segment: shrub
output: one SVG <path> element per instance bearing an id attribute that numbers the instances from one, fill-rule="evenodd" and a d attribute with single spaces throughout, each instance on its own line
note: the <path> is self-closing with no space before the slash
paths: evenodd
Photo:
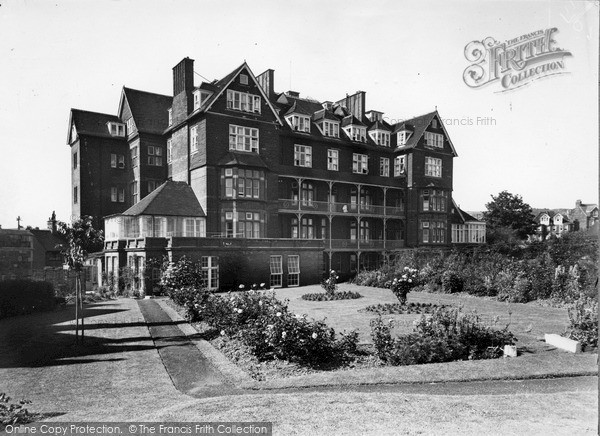
<path id="1" fill-rule="evenodd" d="M 569 338 L 580 341 L 583 347 L 596 347 L 598 339 L 598 302 L 588 297 L 581 295 L 579 299 L 574 303 L 572 307 L 568 309 L 568 313 L 570 321 Z"/>
<path id="2" fill-rule="evenodd" d="M 458 293 L 463 291 L 464 282 L 461 276 L 457 272 L 453 271 L 445 271 L 442 275 L 441 279 L 442 283 L 442 288 L 443 292 L 448 293 Z"/>
<path id="3" fill-rule="evenodd" d="M 458 360 L 495 358 L 501 356 L 504 345 L 513 345 L 515 341 L 514 335 L 506 329 L 496 330 L 484 325 L 475 313 L 465 314 L 459 309 L 436 308 L 431 315 L 422 315 L 414 324 L 414 332 L 408 335 L 392 338 L 391 333 L 394 324 L 392 319 L 385 323 L 379 318 L 371 321 L 371 333 L 378 357 L 382 360 L 392 365 L 400 365 L 417 364 Z"/>
<path id="4" fill-rule="evenodd" d="M 202 288 L 204 284 L 202 276 L 202 267 L 200 262 L 193 262 L 184 256 L 183 256 L 175 262 L 165 262 L 161 270 L 161 277 L 160 284 L 166 291 L 169 296 L 175 291 L 182 288 Z"/>
<path id="5" fill-rule="evenodd" d="M 352 291 L 345 291 L 343 292 L 337 292 L 333 294 L 323 293 L 314 293 L 302 294 L 301 298 L 308 301 L 329 301 L 340 300 L 355 299 L 362 298 L 362 295 L 360 293 Z"/>
<path id="6" fill-rule="evenodd" d="M 0 319 L 6 317 L 27 314 L 34 312 L 52 310 L 55 306 L 55 298 L 53 285 L 48 282 L 25 280 L 8 280 L 4 281 L 0 281 Z"/>
<path id="7" fill-rule="evenodd" d="M 329 277 L 322 282 L 321 285 L 322 287 L 325 291 L 327 295 L 333 295 L 337 289 L 337 281 L 339 277 L 334 269 L 329 272 Z"/>
<path id="8" fill-rule="evenodd" d="M 284 359 L 297 362 L 304 365 L 317 366 L 329 363 L 339 362 L 355 352 L 358 340 L 358 336 L 354 331 L 336 341 L 335 332 L 322 321 L 312 321 L 303 316 L 293 314 L 288 311 L 287 304 L 276 299 L 273 293 L 260 291 L 246 291 L 224 297 L 206 293 L 202 298 L 188 307 L 192 320 L 205 322 L 225 335 L 241 339 L 259 359 Z"/>
<path id="9" fill-rule="evenodd" d="M 394 278 L 390 285 L 390 289 L 398 299 L 401 304 L 405 304 L 408 292 L 414 287 L 418 284 L 418 275 L 417 270 L 409 267 L 404 267 L 403 271 L 401 276 Z"/>
<path id="10" fill-rule="evenodd" d="M 25 400 L 21 400 L 16 403 L 11 402 L 11 398 L 4 393 L 0 392 L 0 431 L 3 431 L 7 425 L 13 425 L 25 424 L 30 422 L 34 419 L 29 413 L 27 409 L 23 406 L 31 403 L 31 401 Z"/>

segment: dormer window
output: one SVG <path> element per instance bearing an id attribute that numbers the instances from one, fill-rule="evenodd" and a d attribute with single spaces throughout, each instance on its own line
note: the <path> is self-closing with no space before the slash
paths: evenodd
<path id="1" fill-rule="evenodd" d="M 402 146 L 406 145 L 407 142 L 411 135 L 411 131 L 403 130 L 397 133 L 397 146 L 401 147 Z"/>
<path id="2" fill-rule="evenodd" d="M 366 142 L 366 128 L 364 127 L 350 125 L 350 126 L 344 128 L 344 130 L 351 140 L 359 142 Z"/>
<path id="3" fill-rule="evenodd" d="M 385 131 L 377 130 L 373 130 L 375 131 L 369 132 L 371 137 L 375 143 L 382 146 L 389 147 L 390 145 L 390 133 Z"/>
<path id="4" fill-rule="evenodd" d="M 227 108 L 229 109 L 238 110 L 246 112 L 257 113 L 261 113 L 261 97 L 256 95 L 236 91 L 232 90 L 227 90 Z"/>
<path id="5" fill-rule="evenodd" d="M 205 91 L 200 90 L 196 90 L 193 95 L 194 97 L 194 103 L 193 110 L 196 110 L 200 108 L 208 99 L 212 94 L 212 93 Z"/>
<path id="6" fill-rule="evenodd" d="M 109 132 L 111 136 L 125 137 L 125 126 L 123 123 L 109 122 L 108 125 Z"/>
<path id="7" fill-rule="evenodd" d="M 287 117 L 286 116 L 286 120 L 289 124 L 292 129 L 298 131 L 303 132 L 310 133 L 310 117 L 301 115 L 291 115 Z"/>
<path id="8" fill-rule="evenodd" d="M 425 132 L 425 135 L 426 145 L 439 148 L 443 148 L 443 135 L 430 132 Z"/>
<path id="9" fill-rule="evenodd" d="M 323 123 L 322 128 L 324 136 L 339 138 L 339 123 L 333 121 L 329 121 L 325 120 Z"/>

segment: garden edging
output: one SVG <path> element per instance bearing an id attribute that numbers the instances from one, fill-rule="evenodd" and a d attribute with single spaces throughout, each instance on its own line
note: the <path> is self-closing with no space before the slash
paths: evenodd
<path id="1" fill-rule="evenodd" d="M 160 306 L 182 331 L 211 363 L 239 389 L 259 390 L 359 385 L 432 383 L 501 380 L 516 380 L 597 375 L 598 371 L 597 362 L 598 355 L 589 353 L 575 355 L 558 351 L 541 355 L 526 355 L 515 358 L 437 363 L 432 364 L 332 371 L 258 382 L 231 361 L 207 341 L 195 338 L 198 333 L 192 326 L 162 299 L 156 299 Z"/>

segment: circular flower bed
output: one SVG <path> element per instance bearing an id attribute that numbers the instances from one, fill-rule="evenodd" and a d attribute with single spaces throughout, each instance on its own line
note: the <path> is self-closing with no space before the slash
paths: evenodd
<path id="1" fill-rule="evenodd" d="M 363 312 L 370 312 L 382 315 L 391 314 L 431 314 L 435 308 L 445 308 L 447 305 L 438 305 L 430 303 L 410 303 L 406 304 L 394 303 L 387 303 L 383 304 L 371 305 L 358 311 Z"/>
<path id="2" fill-rule="evenodd" d="M 329 301 L 340 300 L 357 299 L 363 296 L 357 292 L 347 291 L 343 292 L 327 293 L 311 293 L 302 295 L 302 299 L 309 301 Z"/>

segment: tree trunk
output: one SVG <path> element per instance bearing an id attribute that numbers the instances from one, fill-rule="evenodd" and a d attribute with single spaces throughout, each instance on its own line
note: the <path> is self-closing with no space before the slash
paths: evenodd
<path id="1" fill-rule="evenodd" d="M 75 285 L 75 311 L 76 331 L 76 335 L 75 340 L 76 338 L 76 344 L 79 340 L 79 290 L 78 288 L 79 284 L 76 278 Z"/>
<path id="2" fill-rule="evenodd" d="M 83 298 L 84 294 L 83 289 L 83 287 L 81 279 L 81 273 L 79 270 L 78 274 L 78 278 L 77 279 L 79 283 L 80 296 L 81 324 L 81 341 L 83 344 L 84 338 L 84 328 L 85 330 L 84 321 L 84 317 Z"/>

